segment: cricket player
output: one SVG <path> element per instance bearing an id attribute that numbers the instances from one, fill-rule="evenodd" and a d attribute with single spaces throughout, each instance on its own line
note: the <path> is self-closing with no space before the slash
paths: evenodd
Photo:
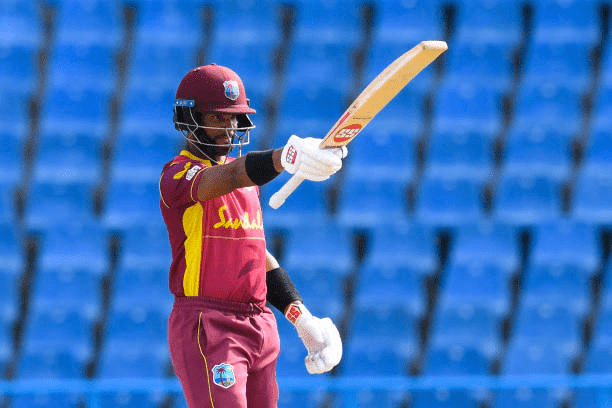
<path id="1" fill-rule="evenodd" d="M 229 68 L 213 64 L 195 68 L 184 76 L 177 90 L 174 111 L 174 124 L 187 140 L 185 150 L 165 165 L 160 178 L 160 207 L 168 230 L 172 253 L 168 287 L 176 297 L 169 321 L 169 346 L 172 362 L 190 408 L 276 408 L 278 396 L 275 369 L 280 344 L 275 318 L 266 302 L 279 309 L 295 327 L 308 352 L 305 362 L 308 373 L 325 373 L 338 364 L 342 355 L 342 343 L 338 330 L 329 317 L 321 319 L 311 315 L 288 275 L 266 248 L 258 187 L 272 180 L 284 170 L 311 181 L 324 181 L 341 168 L 347 148 L 319 149 L 320 139 L 304 138 L 292 135 L 285 146 L 274 150 L 253 152 L 233 158 L 228 156 L 234 147 L 240 148 L 249 142 L 249 131 L 254 127 L 248 115 L 256 113 L 249 105 L 241 78 Z"/>

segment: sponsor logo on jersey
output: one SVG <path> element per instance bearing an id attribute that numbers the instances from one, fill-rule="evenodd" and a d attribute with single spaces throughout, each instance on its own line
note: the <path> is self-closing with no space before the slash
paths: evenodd
<path id="1" fill-rule="evenodd" d="M 227 363 L 220 363 L 222 364 L 215 365 L 212 369 L 213 376 L 213 380 L 215 384 L 226 389 L 234 385 L 236 381 L 234 372 L 234 368 L 231 364 Z"/>
<path id="2" fill-rule="evenodd" d="M 186 174 L 186 180 L 190 181 L 202 167 L 198 165 L 195 165 L 195 166 L 188 170 Z"/>
<path id="3" fill-rule="evenodd" d="M 245 230 L 263 230 L 262 214 L 259 210 L 252 219 L 248 212 L 245 212 L 241 217 L 233 218 L 230 215 L 227 207 L 224 205 L 218 209 L 218 214 L 219 220 L 213 226 L 214 229 L 218 229 L 222 228 L 229 229 L 237 229 L 241 228 Z"/>
<path id="4" fill-rule="evenodd" d="M 229 99 L 233 101 L 237 100 L 239 97 L 239 87 L 237 81 L 233 80 L 229 80 L 224 82 L 223 83 L 225 91 L 225 96 Z"/>

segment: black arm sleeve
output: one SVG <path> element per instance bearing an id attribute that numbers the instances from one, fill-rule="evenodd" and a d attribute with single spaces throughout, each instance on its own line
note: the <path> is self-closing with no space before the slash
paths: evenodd
<path id="1" fill-rule="evenodd" d="M 273 306 L 283 313 L 288 305 L 293 302 L 302 301 L 302 299 L 286 271 L 281 267 L 268 271 L 266 276 L 267 290 L 267 301 Z"/>

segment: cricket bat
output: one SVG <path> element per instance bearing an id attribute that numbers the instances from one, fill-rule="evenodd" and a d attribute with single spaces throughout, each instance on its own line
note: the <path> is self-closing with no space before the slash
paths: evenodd
<path id="1" fill-rule="evenodd" d="M 320 144 L 320 148 L 346 146 L 410 81 L 447 49 L 447 44 L 443 41 L 423 41 L 399 57 L 381 72 L 361 93 L 343 114 L 329 131 Z M 299 186 L 303 179 L 294 175 L 275 193 L 270 197 L 269 204 L 274 209 L 279 208 L 290 194 Z"/>

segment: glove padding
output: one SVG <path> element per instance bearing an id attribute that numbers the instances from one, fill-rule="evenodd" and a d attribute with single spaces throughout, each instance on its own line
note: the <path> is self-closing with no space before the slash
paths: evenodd
<path id="1" fill-rule="evenodd" d="M 323 149 L 319 148 L 322 139 L 308 138 L 301 138 L 293 134 L 284 147 L 282 152 L 281 163 L 284 169 L 290 173 L 307 180 L 316 181 L 322 181 L 327 180 L 330 176 L 338 171 L 342 166 L 342 159 L 346 157 L 347 153 L 346 147 L 327 148 Z"/>
<path id="2" fill-rule="evenodd" d="M 330 318 L 328 317 L 322 319 L 313 316 L 302 306 L 303 310 L 302 314 L 297 320 L 295 324 L 296 329 L 308 352 L 308 354 L 305 359 L 305 364 L 307 371 L 311 374 L 319 374 L 330 371 L 334 367 L 339 364 L 342 356 L 342 341 L 338 330 Z"/>

